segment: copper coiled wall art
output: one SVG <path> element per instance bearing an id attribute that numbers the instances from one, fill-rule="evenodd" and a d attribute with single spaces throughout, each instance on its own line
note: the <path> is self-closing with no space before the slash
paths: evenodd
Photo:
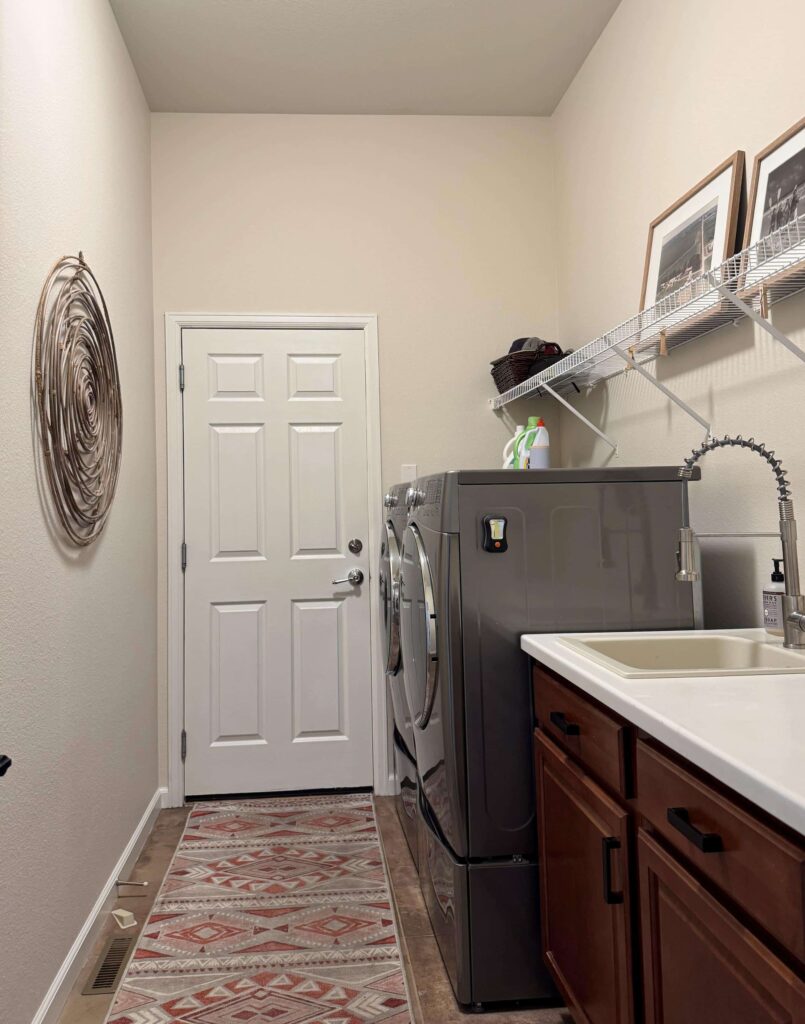
<path id="1" fill-rule="evenodd" d="M 122 407 L 116 354 L 108 311 L 97 280 L 81 255 L 62 257 L 50 271 L 39 300 L 34 330 L 33 389 L 43 466 L 57 517 L 71 543 L 81 547 L 91 544 L 102 532 L 115 494 L 121 459 L 122 429 Z"/>

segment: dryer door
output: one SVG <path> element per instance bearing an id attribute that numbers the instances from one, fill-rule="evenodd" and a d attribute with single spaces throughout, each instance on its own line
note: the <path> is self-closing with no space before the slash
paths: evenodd
<path id="1" fill-rule="evenodd" d="M 379 593 L 381 608 L 381 620 L 383 624 L 385 672 L 393 674 L 397 672 L 400 662 L 400 632 L 398 582 L 400 565 L 400 551 L 393 525 L 389 519 L 383 523 L 379 573 Z"/>
<path id="2" fill-rule="evenodd" d="M 387 682 L 392 704 L 394 723 L 408 758 L 415 764 L 416 759 L 412 717 L 404 687 L 400 632 L 400 575 L 401 556 L 396 531 L 390 518 L 383 523 L 379 578 L 379 591 L 384 640 L 383 655 Z"/>
<path id="3" fill-rule="evenodd" d="M 438 681 L 438 621 L 433 580 L 426 550 L 417 524 L 411 524 L 406 528 L 400 576 L 401 596 L 401 623 L 407 691 L 415 726 L 424 731 L 429 724 L 435 704 Z"/>
<path id="4" fill-rule="evenodd" d="M 434 531 L 413 521 L 406 530 L 402 550 L 401 579 L 401 625 L 403 672 L 414 724 L 413 730 L 421 792 L 442 837 L 457 857 L 466 856 L 466 827 L 465 762 L 461 671 L 460 588 L 451 586 L 451 580 L 458 581 L 458 543 L 449 535 Z"/>

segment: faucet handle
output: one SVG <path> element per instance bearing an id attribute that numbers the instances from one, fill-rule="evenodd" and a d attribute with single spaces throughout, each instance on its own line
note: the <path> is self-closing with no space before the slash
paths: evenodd
<path id="1" fill-rule="evenodd" d="M 700 580 L 700 573 L 697 563 L 696 543 L 695 534 L 691 527 L 687 526 L 679 528 L 679 545 L 677 549 L 677 559 L 678 569 L 675 575 L 676 581 L 694 584 Z"/>

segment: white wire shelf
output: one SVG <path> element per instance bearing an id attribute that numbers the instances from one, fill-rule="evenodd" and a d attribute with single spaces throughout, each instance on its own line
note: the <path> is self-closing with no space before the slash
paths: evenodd
<path id="1" fill-rule="evenodd" d="M 495 411 L 522 397 L 580 393 L 628 369 L 630 362 L 643 367 L 657 358 L 726 324 L 733 323 L 748 315 L 765 319 L 770 306 L 805 288 L 805 219 L 803 215 L 711 270 L 698 275 L 658 302 L 523 382 L 488 401 Z M 772 329 L 778 340 L 787 341 Z"/>

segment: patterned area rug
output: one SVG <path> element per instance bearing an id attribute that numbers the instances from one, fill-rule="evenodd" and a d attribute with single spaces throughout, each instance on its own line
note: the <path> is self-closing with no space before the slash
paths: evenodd
<path id="1" fill-rule="evenodd" d="M 370 795 L 336 795 L 196 804 L 108 1017 L 108 1024 L 360 1024 L 370 1021 L 386 1024 L 411 1024 L 395 924 Z"/>

